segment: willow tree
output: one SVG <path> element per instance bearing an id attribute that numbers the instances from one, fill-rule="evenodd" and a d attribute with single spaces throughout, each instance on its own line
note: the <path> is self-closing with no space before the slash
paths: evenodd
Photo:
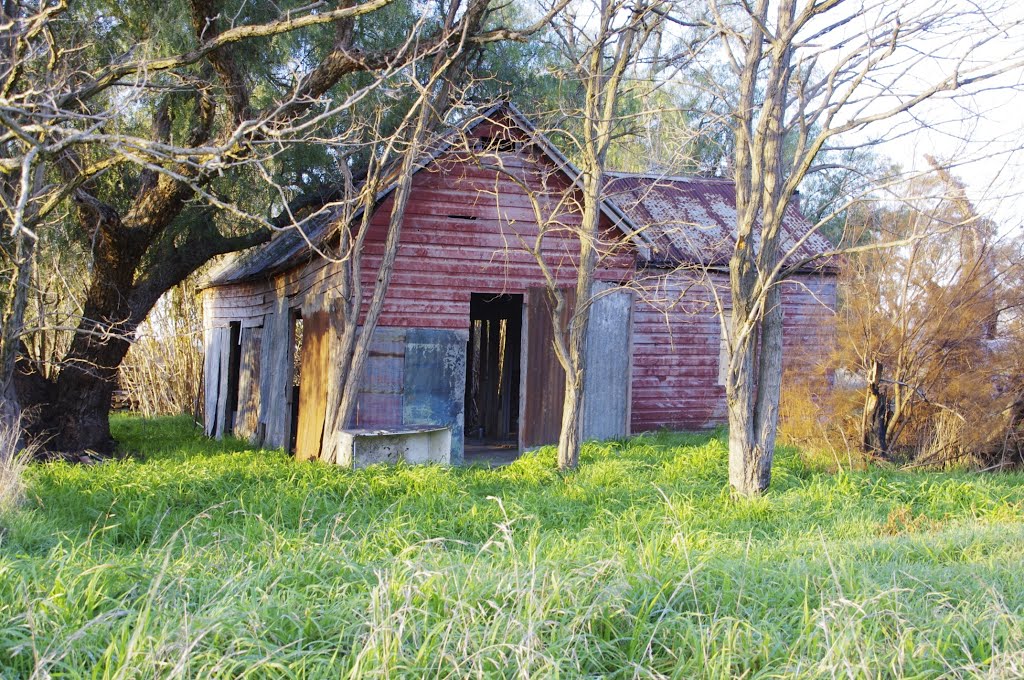
<path id="1" fill-rule="evenodd" d="M 5 420 L 16 418 L 21 406 L 32 406 L 34 427 L 56 450 L 110 450 L 109 407 L 118 369 L 135 331 L 161 295 L 215 256 L 263 243 L 281 229 L 302 229 L 343 200 L 343 176 L 359 176 L 367 156 L 406 118 L 410 102 L 421 100 L 424 69 L 495 42 L 518 38 L 518 31 L 502 26 L 490 0 L 452 0 L 427 7 L 403 0 L 305 4 L 214 0 L 93 2 L 70 5 L 60 0 L 5 2 L 0 32 L 0 121 L 0 197 L 3 213 L 5 279 L 0 371 Z M 65 329 L 70 339 L 53 372 L 30 371 L 24 339 L 43 325 L 26 305 L 33 268 L 39 266 L 37 245 L 59 228 L 83 255 L 67 278 L 82 281 L 72 289 L 74 314 Z"/>

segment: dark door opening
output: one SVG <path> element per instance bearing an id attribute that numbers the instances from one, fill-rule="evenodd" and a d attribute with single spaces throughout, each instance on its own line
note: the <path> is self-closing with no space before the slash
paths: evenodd
<path id="1" fill-rule="evenodd" d="M 523 295 L 494 295 L 473 293 L 470 304 L 470 332 L 467 347 L 467 370 L 465 400 L 465 435 L 467 440 L 494 445 L 518 446 Z"/>
<path id="2" fill-rule="evenodd" d="M 229 347 L 228 366 L 225 429 L 225 434 L 234 434 L 239 401 L 241 350 L 240 342 L 241 322 L 229 322 Z"/>
<path id="3" fill-rule="evenodd" d="M 289 392 L 289 422 L 288 453 L 294 453 L 297 439 L 299 415 L 301 372 L 303 341 L 304 330 L 301 310 L 296 309 L 292 311 L 291 322 L 291 380 L 288 386 Z"/>

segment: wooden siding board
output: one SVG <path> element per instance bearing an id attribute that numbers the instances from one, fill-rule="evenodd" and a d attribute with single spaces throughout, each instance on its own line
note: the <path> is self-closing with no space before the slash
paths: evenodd
<path id="1" fill-rule="evenodd" d="M 327 311 L 321 310 L 303 314 L 303 331 L 299 391 L 299 411 L 295 455 L 296 460 L 309 460 L 319 458 L 326 414 L 327 378 L 329 374 L 330 322 Z"/>
<path id="2" fill-rule="evenodd" d="M 258 432 L 260 389 L 260 363 L 262 351 L 262 327 L 242 327 L 241 332 L 241 357 L 239 373 L 239 402 L 234 431 L 235 436 L 259 445 L 255 440 Z"/>
<path id="3" fill-rule="evenodd" d="M 673 300 L 673 293 L 682 293 L 688 283 L 664 274 L 662 280 L 646 280 L 647 287 L 661 291 L 659 296 L 638 295 L 634 303 L 632 393 L 632 427 L 635 432 L 667 427 L 681 429 L 697 429 L 722 424 L 726 421 L 725 389 L 717 384 L 720 328 L 715 307 L 709 303 L 708 290 L 691 289 L 687 291 L 684 304 L 673 307 L 661 301 Z M 802 365 L 809 366 L 823 359 L 831 344 L 821 333 L 827 333 L 833 322 L 835 301 L 834 277 L 802 274 L 783 288 L 784 320 L 784 363 L 787 369 Z M 721 290 L 727 286 L 726 274 L 714 274 L 711 284 Z"/>

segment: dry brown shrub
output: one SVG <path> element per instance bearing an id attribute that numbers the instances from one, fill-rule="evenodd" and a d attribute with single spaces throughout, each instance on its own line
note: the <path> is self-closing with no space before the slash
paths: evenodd
<path id="1" fill-rule="evenodd" d="M 864 469 L 866 461 L 859 447 L 859 421 L 853 416 L 857 411 L 856 402 L 860 396 L 857 391 L 842 386 L 823 365 L 810 370 L 788 370 L 784 376 L 782 393 L 780 401 L 779 439 L 782 443 L 799 447 L 807 462 L 823 466 L 833 471 L 841 469 Z"/>
<path id="2" fill-rule="evenodd" d="M 820 418 L 829 420 L 824 438 L 836 447 L 841 439 L 875 459 L 916 467 L 996 467 L 1008 460 L 1020 460 L 1019 432 L 1024 435 L 1024 362 L 1019 359 L 1024 342 L 1024 240 L 1005 233 L 976 210 L 967 197 L 961 182 L 935 164 L 933 173 L 913 179 L 904 187 L 897 188 L 898 202 L 865 205 L 850 213 L 847 238 L 861 249 L 845 258 L 838 281 L 839 305 L 837 312 L 835 355 L 829 360 L 836 373 L 851 377 L 829 395 L 816 399 Z"/>
<path id="3" fill-rule="evenodd" d="M 121 366 L 120 381 L 128 406 L 147 416 L 190 413 L 199 418 L 202 401 L 199 397 L 203 378 L 202 318 L 197 296 L 196 279 L 193 278 L 173 289 L 156 305 L 145 323 L 140 326 L 136 339 Z"/>

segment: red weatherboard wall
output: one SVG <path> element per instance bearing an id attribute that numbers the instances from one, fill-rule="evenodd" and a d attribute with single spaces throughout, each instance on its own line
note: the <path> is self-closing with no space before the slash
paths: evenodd
<path id="1" fill-rule="evenodd" d="M 533 248 L 538 232 L 531 203 L 520 186 L 490 170 L 464 163 L 446 163 L 418 173 L 405 215 L 400 248 L 380 325 L 398 327 L 468 329 L 470 293 L 525 293 L 526 289 L 545 285 L 543 274 L 528 246 Z M 545 235 L 543 242 L 544 260 L 553 268 L 560 286 L 575 287 L 576 272 L 574 264 L 579 245 L 567 227 Z M 376 213 L 364 263 L 364 285 L 371 286 L 379 263 L 393 198 L 389 198 Z M 599 280 L 619 282 L 628 279 L 632 271 L 632 252 L 603 257 L 596 276 Z M 569 228 L 579 226 L 579 212 L 562 216 L 559 222 Z M 521 160 L 506 158 L 506 170 L 524 166 Z M 532 186 L 540 191 L 540 177 L 529 177 Z M 610 226 L 605 224 L 606 235 L 617 236 Z"/>
<path id="2" fill-rule="evenodd" d="M 679 274 L 644 279 L 634 305 L 634 322 L 632 396 L 632 431 L 637 432 L 666 427 L 674 429 L 696 429 L 722 424 L 726 422 L 725 391 L 718 383 L 721 330 L 716 308 L 708 291 L 703 285 L 690 286 Z M 827 356 L 831 343 L 836 293 L 834 276 L 802 275 L 783 287 L 785 370 L 810 371 Z M 719 274 L 712 280 L 722 296 L 727 300 L 728 280 L 726 274 Z M 684 303 L 677 302 L 685 290 Z"/>

